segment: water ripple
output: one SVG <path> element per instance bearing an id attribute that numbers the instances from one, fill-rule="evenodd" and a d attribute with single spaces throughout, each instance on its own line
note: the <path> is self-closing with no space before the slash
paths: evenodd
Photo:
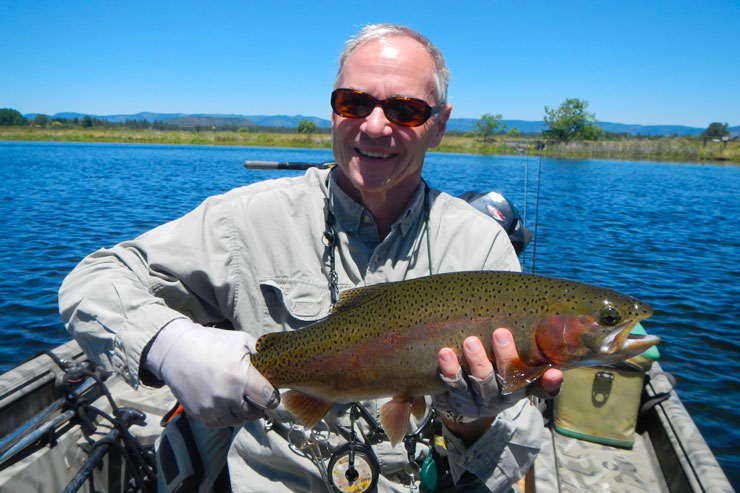
<path id="1" fill-rule="evenodd" d="M 661 366 L 678 376 L 678 392 L 737 489 L 740 485 L 740 431 L 736 428 L 740 393 L 740 230 L 736 225 L 740 210 L 740 168 L 724 166 L 589 160 L 580 161 L 550 160 L 516 156 L 503 157 L 435 154 L 428 156 L 424 174 L 430 185 L 456 195 L 472 190 L 501 192 L 517 204 L 531 229 L 537 229 L 536 258 L 532 244 L 523 258 L 526 271 L 535 265 L 538 273 L 594 283 L 625 292 L 652 304 L 656 313 L 644 323 L 648 331 L 663 337 Z M 0 143 L 0 200 L 4 208 L 4 230 L 0 240 L 0 298 L 2 345 L 0 349 L 0 370 L 5 370 L 35 353 L 69 339 L 58 317 L 56 294 L 64 276 L 88 253 L 134 237 L 151 228 L 188 212 L 208 196 L 263 179 L 296 175 L 300 172 L 243 170 L 244 159 L 322 161 L 333 159 L 330 151 L 222 147 L 33 143 Z M 542 167 L 539 199 L 536 177 Z"/>

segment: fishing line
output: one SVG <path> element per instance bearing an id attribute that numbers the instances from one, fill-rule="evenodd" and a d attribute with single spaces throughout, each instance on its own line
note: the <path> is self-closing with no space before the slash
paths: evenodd
<path id="1" fill-rule="evenodd" d="M 529 158 L 530 154 L 531 146 L 529 146 L 527 151 L 525 163 L 524 184 L 524 204 L 523 202 L 524 210 L 523 224 L 526 228 L 527 220 L 527 208 L 528 186 L 528 174 Z M 522 258 L 522 271 L 526 273 L 526 254 Z"/>
<path id="2" fill-rule="evenodd" d="M 541 172 L 542 168 L 542 155 L 540 150 L 538 165 L 537 190 L 535 206 L 534 233 L 534 238 L 532 258 L 532 268 L 531 273 L 534 274 L 535 272 L 536 256 L 536 249 L 538 238 L 538 216 L 540 197 Z"/>
<path id="3" fill-rule="evenodd" d="M 429 275 L 433 275 L 433 265 L 431 251 L 431 241 L 429 232 L 430 204 L 428 203 L 429 197 L 429 187 L 425 180 L 424 183 L 425 188 L 424 201 L 424 211 L 425 229 L 428 259 Z"/>

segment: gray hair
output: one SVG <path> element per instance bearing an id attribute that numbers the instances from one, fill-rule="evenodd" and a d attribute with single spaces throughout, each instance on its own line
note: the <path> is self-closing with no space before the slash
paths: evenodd
<path id="1" fill-rule="evenodd" d="M 450 78 L 449 72 L 442 54 L 428 39 L 418 32 L 408 27 L 386 23 L 369 25 L 360 30 L 356 36 L 348 40 L 345 48 L 339 57 L 339 64 L 334 87 L 336 90 L 339 79 L 342 74 L 346 61 L 351 53 L 361 45 L 370 41 L 390 38 L 395 36 L 406 37 L 413 39 L 420 43 L 432 57 L 434 61 L 433 81 L 435 87 L 436 105 L 446 104 L 447 98 L 447 90 Z"/>

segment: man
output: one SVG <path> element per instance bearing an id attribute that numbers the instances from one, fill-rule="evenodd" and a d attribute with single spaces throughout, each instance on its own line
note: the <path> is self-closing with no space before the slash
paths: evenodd
<path id="1" fill-rule="evenodd" d="M 197 447 L 209 466 L 202 487 L 208 487 L 220 468 L 218 458 L 229 444 L 230 427 L 237 427 L 227 456 L 233 491 L 315 491 L 327 487 L 325 462 L 295 448 L 293 417 L 279 405 L 279 393 L 248 363 L 255 339 L 266 333 L 298 328 L 326 316 L 339 290 L 459 270 L 519 270 L 518 260 L 502 228 L 461 201 L 426 187 L 420 177 L 426 151 L 441 142 L 452 107 L 445 102 L 449 76 L 441 53 L 417 32 L 399 26 L 379 25 L 364 28 L 343 52 L 332 98 L 333 149 L 337 163 L 335 170 L 311 170 L 299 178 L 266 181 L 210 198 L 188 215 L 111 249 L 94 252 L 67 277 L 60 291 L 60 310 L 69 330 L 93 358 L 119 371 L 132 385 L 168 385 L 184 408 L 196 436 Z M 452 349 L 441 348 L 438 356 L 441 374 L 451 390 L 433 399 L 441 414 L 452 481 L 483 490 L 505 490 L 530 467 L 540 445 L 541 417 L 526 399 L 504 399 L 499 395 L 493 368 L 478 338 L 468 338 L 463 347 L 471 375 L 464 376 Z M 372 447 L 381 476 L 377 483 L 380 491 L 405 491 L 410 481 L 408 452 L 383 440 Z M 346 405 L 336 405 L 324 419 L 329 432 L 327 455 L 348 441 L 341 431 L 351 427 Z M 500 329 L 494 333 L 494 351 L 498 362 L 517 356 L 510 332 Z M 551 369 L 541 379 L 544 391 L 557 392 L 563 374 Z M 370 416 L 376 416 L 381 402 L 362 403 Z M 213 325 L 229 325 L 237 330 L 220 330 Z"/>

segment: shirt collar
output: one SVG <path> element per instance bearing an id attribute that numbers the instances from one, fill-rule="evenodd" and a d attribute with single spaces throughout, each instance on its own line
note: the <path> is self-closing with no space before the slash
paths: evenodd
<path id="1" fill-rule="evenodd" d="M 329 206 L 336 219 L 341 225 L 343 230 L 349 233 L 356 233 L 365 222 L 375 224 L 374 219 L 368 210 L 349 196 L 337 183 L 335 173 L 329 173 L 328 190 Z M 398 228 L 402 236 L 407 235 L 416 221 L 422 214 L 424 210 L 425 191 L 426 185 L 422 180 L 403 212 L 393 224 L 391 230 Z"/>

